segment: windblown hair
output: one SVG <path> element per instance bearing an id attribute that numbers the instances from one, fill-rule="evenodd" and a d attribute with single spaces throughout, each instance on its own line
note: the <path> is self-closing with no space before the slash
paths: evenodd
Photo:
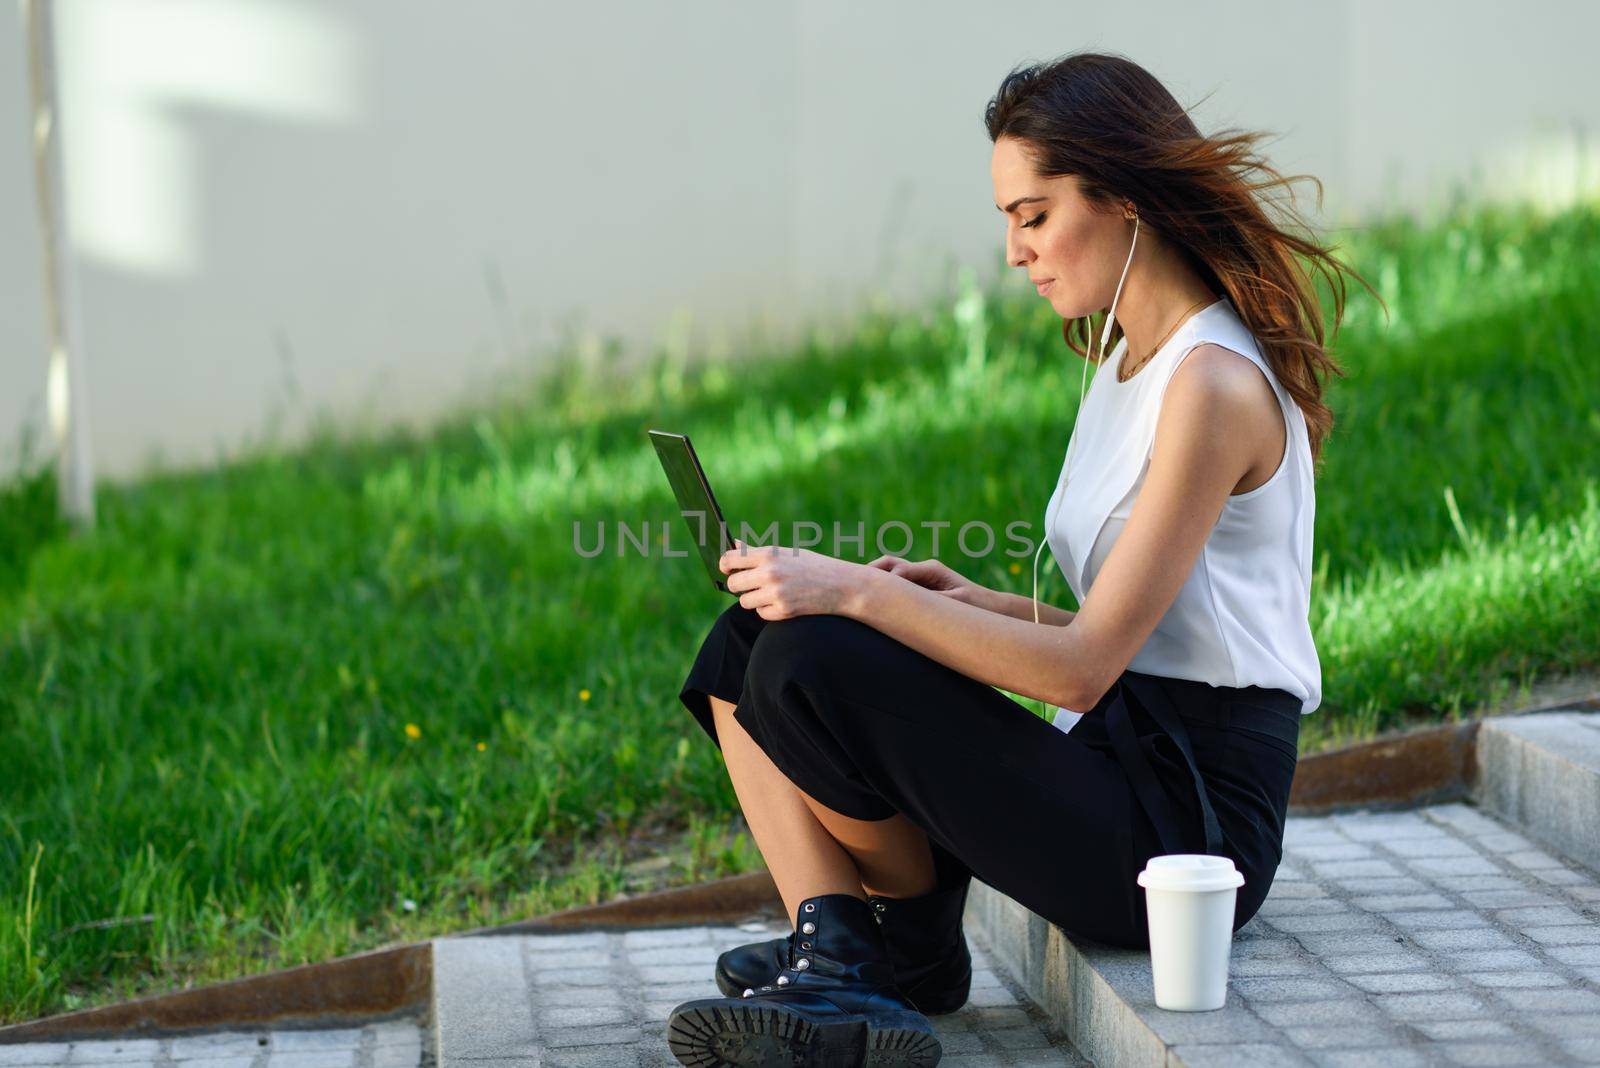
<path id="1" fill-rule="evenodd" d="M 1344 314 L 1346 273 L 1376 294 L 1364 278 L 1332 256 L 1335 246 L 1321 245 L 1293 207 L 1292 183 L 1305 178 L 1316 184 L 1319 210 L 1323 184 L 1310 175 L 1283 176 L 1258 155 L 1257 144 L 1267 134 L 1230 129 L 1206 137 L 1155 76 L 1123 56 L 1079 53 L 1011 71 L 987 106 L 984 120 L 991 141 L 1015 137 L 1041 177 L 1076 176 L 1085 198 L 1109 211 L 1131 200 L 1143 223 L 1181 252 L 1211 287 L 1226 294 L 1259 343 L 1274 373 L 1305 414 L 1313 459 L 1319 466 L 1323 442 L 1335 419 L 1321 397 L 1326 376 L 1346 374 L 1324 348 L 1324 323 L 1316 286 L 1317 274 L 1327 280 L 1334 297 L 1333 334 Z M 1064 321 L 1063 336 L 1071 350 L 1088 359 L 1087 320 Z"/>

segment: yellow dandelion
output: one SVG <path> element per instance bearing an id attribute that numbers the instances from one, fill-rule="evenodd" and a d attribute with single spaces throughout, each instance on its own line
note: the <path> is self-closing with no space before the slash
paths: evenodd
<path id="1" fill-rule="evenodd" d="M 1015 575 L 1020 573 L 1021 569 L 1020 563 L 1016 562 L 1012 562 L 1009 566 L 1009 570 L 1011 574 Z"/>
<path id="2" fill-rule="evenodd" d="M 487 747 L 485 742 L 479 741 L 476 745 L 477 750 L 481 752 L 486 751 Z"/>
<path id="3" fill-rule="evenodd" d="M 405 733 L 409 739 L 415 740 L 421 737 L 422 732 L 419 726 L 413 723 L 406 723 L 404 729 Z"/>
<path id="4" fill-rule="evenodd" d="M 589 701 L 591 697 L 591 692 L 586 688 L 578 690 L 578 696 L 581 701 Z"/>

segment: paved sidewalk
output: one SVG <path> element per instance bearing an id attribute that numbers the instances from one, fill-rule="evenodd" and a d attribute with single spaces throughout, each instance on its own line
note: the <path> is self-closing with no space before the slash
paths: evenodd
<path id="1" fill-rule="evenodd" d="M 107 1068 L 421 1068 L 425 1060 L 422 1025 L 418 1020 L 395 1020 L 358 1028 L 327 1030 L 269 1030 L 207 1033 L 185 1037 L 0 1045 L 0 1068 L 103 1066 Z"/>
<path id="2" fill-rule="evenodd" d="M 711 978 L 715 959 L 726 948 L 788 933 L 786 922 L 741 925 L 446 940 L 455 942 L 452 961 L 436 972 L 440 1058 L 443 1065 L 467 1061 L 553 1068 L 678 1065 L 666 1046 L 666 1021 L 672 1009 L 690 999 L 723 996 Z M 970 1004 L 958 1012 L 930 1018 L 940 1036 L 947 1068 L 983 1068 L 1087 1065 L 1007 975 L 993 968 L 980 937 L 968 932 L 975 968 Z M 471 975 L 482 977 L 485 983 L 475 990 Z"/>
<path id="3" fill-rule="evenodd" d="M 1464 804 L 1444 804 L 1407 811 L 1290 819 L 1284 858 L 1268 900 L 1233 945 L 1229 1004 L 1217 1013 L 1180 1014 L 1139 1006 L 1140 1017 L 1170 1041 L 1185 1064 L 1408 1068 L 1415 1065 L 1600 1064 L 1600 888 L 1593 872 L 1541 848 L 1511 827 Z"/>
<path id="4" fill-rule="evenodd" d="M 1305 1053 L 1307 1062 L 1329 1065 L 1543 1065 L 1547 1063 L 1600 1063 L 1600 886 L 1591 872 L 1546 851 L 1506 825 L 1461 803 L 1403 812 L 1373 812 L 1289 821 L 1283 864 L 1265 906 L 1235 944 L 1232 990 L 1239 995 L 1237 1039 L 1250 1042 L 1251 1021 L 1277 1032 Z"/>

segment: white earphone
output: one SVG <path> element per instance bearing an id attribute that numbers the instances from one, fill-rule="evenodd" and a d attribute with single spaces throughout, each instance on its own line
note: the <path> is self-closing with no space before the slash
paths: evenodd
<path id="1" fill-rule="evenodd" d="M 1137 242 L 1140 228 L 1139 215 L 1134 213 L 1135 228 L 1130 250 L 1119 280 L 1099 342 L 1099 350 L 1102 361 L 1114 323 L 1117 304 L 1130 268 Z M 1033 604 L 1034 622 L 1038 624 L 1038 564 L 1053 525 L 1053 520 L 1065 495 L 1059 493 L 1061 486 L 1058 482 L 1056 503 L 1047 517 L 1044 533 L 1034 559 L 1033 574 Z M 1086 391 L 1087 368 L 1094 352 L 1092 336 L 1086 326 L 1085 336 L 1089 338 L 1090 346 L 1085 356 L 1080 385 L 1080 402 L 1074 425 L 1081 411 Z M 1061 482 L 1065 481 L 1066 474 L 1064 469 Z"/>

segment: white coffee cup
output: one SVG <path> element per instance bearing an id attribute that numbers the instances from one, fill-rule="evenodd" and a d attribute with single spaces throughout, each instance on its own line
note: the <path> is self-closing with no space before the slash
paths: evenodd
<path id="1" fill-rule="evenodd" d="M 1152 857 L 1136 880 L 1145 888 L 1155 1001 L 1158 1008 L 1180 1011 L 1207 1011 L 1224 1007 L 1237 890 L 1245 881 L 1229 857 L 1200 854 L 1171 854 Z"/>

